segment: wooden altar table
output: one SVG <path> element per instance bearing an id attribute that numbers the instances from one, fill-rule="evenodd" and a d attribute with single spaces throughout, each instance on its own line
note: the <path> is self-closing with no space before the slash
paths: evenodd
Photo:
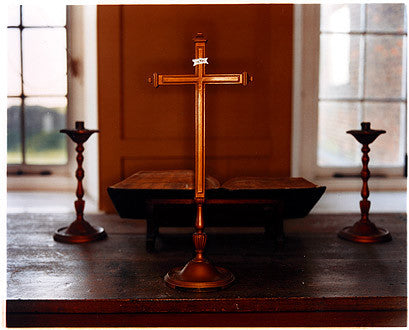
<path id="1" fill-rule="evenodd" d="M 389 229 L 393 238 L 391 242 L 380 244 L 359 244 L 339 239 L 336 234 L 339 229 L 357 219 L 359 215 L 310 215 L 302 219 L 288 219 L 285 223 L 286 240 L 283 246 L 275 246 L 263 237 L 263 228 L 207 228 L 209 239 L 206 249 L 211 261 L 229 268 L 237 276 L 233 286 L 221 291 L 201 293 L 177 291 L 166 286 L 162 278 L 173 265 L 182 263 L 192 255 L 191 228 L 161 228 L 158 252 L 149 254 L 145 249 L 145 221 L 122 219 L 115 215 L 87 215 L 87 219 L 94 224 L 103 226 L 109 235 L 105 241 L 73 245 L 54 242 L 52 235 L 54 230 L 74 218 L 74 214 L 16 214 L 8 216 L 7 322 L 9 327 L 81 327 L 204 326 L 253 326 L 405 326 L 407 310 L 406 293 L 406 214 L 371 214 L 373 221 Z"/>

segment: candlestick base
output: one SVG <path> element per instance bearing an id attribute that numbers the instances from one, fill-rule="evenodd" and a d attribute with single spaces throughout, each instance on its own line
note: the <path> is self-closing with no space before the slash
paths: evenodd
<path id="1" fill-rule="evenodd" d="M 376 227 L 373 223 L 369 222 L 370 223 L 365 223 L 358 221 L 352 226 L 348 226 L 343 229 L 338 233 L 338 237 L 347 240 L 362 243 L 373 243 L 386 242 L 392 239 L 391 235 L 388 230 L 381 228 Z"/>
<path id="2" fill-rule="evenodd" d="M 69 227 L 63 227 L 55 231 L 54 236 L 54 240 L 65 243 L 82 243 L 104 239 L 107 235 L 103 227 L 97 226 L 92 226 L 87 222 L 83 220 L 82 222 L 74 221 Z"/>
<path id="3" fill-rule="evenodd" d="M 204 259 L 199 260 L 195 258 L 187 263 L 184 267 L 177 267 L 168 272 L 164 278 L 167 285 L 172 288 L 177 289 L 193 291 L 212 291 L 226 288 L 235 280 L 234 275 L 225 268 L 213 266 L 208 260 Z"/>

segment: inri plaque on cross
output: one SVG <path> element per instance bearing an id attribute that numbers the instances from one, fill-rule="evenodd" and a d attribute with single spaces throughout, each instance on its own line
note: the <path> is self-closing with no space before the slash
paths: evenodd
<path id="1" fill-rule="evenodd" d="M 234 276 L 227 270 L 223 268 L 213 266 L 208 260 L 203 257 L 203 252 L 206 242 L 206 234 L 204 233 L 203 206 L 205 202 L 205 88 L 207 84 L 234 84 L 246 86 L 248 82 L 254 80 L 246 72 L 235 74 L 207 74 L 205 70 L 205 64 L 208 64 L 205 53 L 205 49 L 207 40 L 202 33 L 198 33 L 193 40 L 195 44 L 195 57 L 192 61 L 195 69 L 195 74 L 169 75 L 164 75 L 155 73 L 149 80 L 155 87 L 170 85 L 183 85 L 188 84 L 195 85 L 195 202 L 197 206 L 197 211 L 195 227 L 196 232 L 192 235 L 195 246 L 196 256 L 183 267 L 179 267 L 172 270 L 165 276 L 165 280 L 168 285 L 174 288 L 183 288 L 201 290 L 220 288 L 226 287 L 234 281 Z"/>

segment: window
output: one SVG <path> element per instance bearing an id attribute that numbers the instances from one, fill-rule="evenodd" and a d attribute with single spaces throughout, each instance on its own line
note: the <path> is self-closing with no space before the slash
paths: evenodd
<path id="1" fill-rule="evenodd" d="M 43 6 L 9 6 L 8 17 L 8 98 L 7 121 L 7 161 L 10 169 L 26 171 L 33 168 L 48 169 L 50 164 L 54 168 L 67 165 L 68 159 L 67 144 L 65 136 L 59 133 L 60 129 L 66 127 L 67 121 L 67 42 L 66 16 L 67 10 L 65 5 Z"/>
<path id="2" fill-rule="evenodd" d="M 406 109 L 407 105 L 406 86 L 406 44 L 407 34 L 406 9 L 404 4 L 348 4 L 326 5 L 296 5 L 295 15 L 294 100 L 294 129 L 296 133 L 293 154 L 293 159 L 300 165 L 293 168 L 294 174 L 314 178 L 339 176 L 359 173 L 361 165 L 361 156 L 360 145 L 346 131 L 352 129 L 359 129 L 361 121 L 370 121 L 373 128 L 384 129 L 388 132 L 371 144 L 370 161 L 371 172 L 380 176 L 403 176 L 405 163 L 406 139 Z"/>
<path id="3" fill-rule="evenodd" d="M 371 167 L 402 167 L 404 163 L 405 144 L 406 82 L 406 25 L 404 4 L 344 4 L 342 5 L 321 5 L 319 96 L 319 118 L 317 164 L 321 167 L 351 167 L 360 165 L 361 153 L 354 140 L 345 136 L 345 131 L 352 129 L 359 129 L 359 123 L 363 121 L 372 122 L 372 127 L 385 129 L 388 133 L 378 140 L 372 151 Z"/>
<path id="4" fill-rule="evenodd" d="M 52 5 L 48 4 L 44 7 L 28 5 L 18 6 L 9 6 L 8 21 L 9 45 L 14 35 L 14 42 L 9 46 L 8 99 L 10 109 L 15 104 L 12 110 L 8 109 L 8 165 L 7 190 L 75 191 L 77 181 L 72 177 L 77 166 L 75 158 L 75 144 L 64 134 L 58 133 L 61 128 L 73 128 L 75 121 L 84 121 L 87 128 L 98 128 L 97 93 L 97 42 L 96 5 L 78 5 L 70 6 Z M 83 165 L 86 174 L 84 184 L 88 196 L 98 201 L 98 139 L 98 135 L 87 141 L 86 154 Z M 30 31 L 41 31 L 51 34 L 51 38 L 57 35 L 62 39 L 49 39 L 46 34 L 45 41 L 39 51 L 44 51 L 45 45 L 50 45 L 48 54 L 35 54 L 26 47 L 24 39 L 30 37 Z M 49 60 L 42 71 L 35 73 L 36 80 L 28 80 L 27 64 L 23 58 L 31 53 L 37 68 L 44 64 L 44 57 Z M 27 108 L 37 115 L 32 123 L 27 116 Z M 44 87 L 46 80 L 55 77 L 50 89 Z M 30 135 L 32 131 L 39 133 L 33 142 Z M 10 119 L 12 115 L 19 117 L 17 121 Z M 15 134 L 14 141 L 10 141 L 10 134 Z M 57 60 L 62 65 L 55 69 Z M 53 174 L 45 178 L 40 174 Z M 23 173 L 31 175 L 14 175 Z M 31 130 L 26 130 L 29 124 Z"/>

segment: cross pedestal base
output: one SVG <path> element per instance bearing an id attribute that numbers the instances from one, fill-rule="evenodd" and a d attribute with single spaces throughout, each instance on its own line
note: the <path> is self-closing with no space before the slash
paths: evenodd
<path id="1" fill-rule="evenodd" d="M 235 279 L 233 274 L 225 268 L 213 266 L 208 260 L 195 258 L 190 261 L 183 267 L 177 267 L 168 272 L 164 279 L 167 285 L 175 289 L 199 291 L 211 291 L 228 287 Z"/>

